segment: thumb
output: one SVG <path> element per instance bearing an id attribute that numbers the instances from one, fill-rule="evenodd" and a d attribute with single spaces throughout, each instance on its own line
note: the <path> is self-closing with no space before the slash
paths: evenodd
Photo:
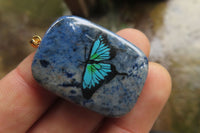
<path id="1" fill-rule="evenodd" d="M 0 81 L 0 132 L 13 132 L 17 133 L 26 132 L 26 130 L 30 128 L 45 111 L 54 101 L 56 97 L 52 94 L 48 92 L 41 88 L 33 78 L 31 70 L 31 66 L 34 54 L 35 53 L 32 53 L 18 65 L 16 69 L 13 70 L 2 79 Z"/>

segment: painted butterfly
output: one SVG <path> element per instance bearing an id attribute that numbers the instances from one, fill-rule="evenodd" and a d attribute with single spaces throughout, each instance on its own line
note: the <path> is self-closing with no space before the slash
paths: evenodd
<path id="1" fill-rule="evenodd" d="M 95 91 L 104 84 L 108 83 L 111 80 L 117 75 L 128 75 L 125 73 L 121 73 L 117 72 L 115 66 L 111 64 L 103 62 L 106 61 L 111 60 L 114 56 L 115 58 L 115 52 L 113 48 L 109 45 L 107 39 L 105 35 L 100 34 L 94 42 L 90 50 L 90 52 L 89 56 L 86 60 L 85 64 L 85 68 L 82 77 L 82 93 L 85 99 L 90 99 Z"/>

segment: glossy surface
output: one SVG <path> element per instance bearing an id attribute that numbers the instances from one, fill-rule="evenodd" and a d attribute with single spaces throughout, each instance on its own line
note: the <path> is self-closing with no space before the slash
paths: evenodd
<path id="1" fill-rule="evenodd" d="M 49 29 L 45 35 L 36 53 L 32 66 L 33 77 L 45 88 L 58 95 L 64 98 L 101 114 L 109 116 L 120 116 L 130 111 L 136 102 L 139 95 L 140 94 L 147 76 L 148 66 L 148 61 L 145 55 L 139 49 L 129 42 L 123 39 L 117 35 L 101 27 L 81 18 L 73 16 L 65 16 L 58 19 Z M 105 53 L 97 52 L 100 47 L 104 47 L 108 50 Z M 89 74 L 91 70 L 91 66 L 97 69 Z M 100 59 L 95 55 L 97 54 L 103 55 Z M 102 73 L 102 77 L 98 76 L 97 72 Z M 101 72 L 105 70 L 105 75 Z M 95 82 L 95 73 L 97 77 Z M 100 42 L 102 36 L 103 40 Z M 108 59 L 104 57 L 109 56 Z M 100 46 L 96 48 L 98 44 Z"/>

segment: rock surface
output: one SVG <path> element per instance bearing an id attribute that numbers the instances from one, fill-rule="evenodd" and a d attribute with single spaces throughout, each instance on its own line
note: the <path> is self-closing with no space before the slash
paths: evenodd
<path id="1" fill-rule="evenodd" d="M 120 116 L 125 114 L 131 110 L 135 104 L 142 90 L 148 71 L 148 61 L 144 53 L 132 44 L 124 39 L 100 26 L 99 26 L 79 17 L 71 16 L 63 16 L 56 21 L 49 29 L 46 33 L 35 55 L 32 66 L 33 77 L 45 88 L 63 98 L 78 104 L 89 109 L 107 116 Z"/>

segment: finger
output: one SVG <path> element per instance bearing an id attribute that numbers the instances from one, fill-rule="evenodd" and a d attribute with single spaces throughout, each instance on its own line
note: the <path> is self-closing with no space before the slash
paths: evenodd
<path id="1" fill-rule="evenodd" d="M 148 133 L 152 127 L 155 121 L 165 104 L 170 94 L 171 90 L 171 79 L 169 73 L 161 66 L 155 63 L 150 63 L 149 66 L 149 71 L 145 85 L 141 94 L 136 104 L 132 110 L 131 112 L 130 112 L 126 115 L 120 118 L 113 118 L 107 119 L 103 127 L 98 131 L 101 133 L 122 133 L 120 132 L 127 133 Z"/>
<path id="2" fill-rule="evenodd" d="M 62 102 L 62 103 L 53 107 L 52 107 L 51 111 L 47 112 L 47 114 L 38 121 L 30 130 L 30 132 L 40 132 L 44 131 L 49 132 L 53 132 L 55 128 L 56 129 L 61 133 L 65 133 L 67 131 L 66 130 L 73 133 L 80 133 L 78 132 L 84 133 L 88 133 L 93 131 L 99 126 L 101 122 L 104 117 L 103 116 L 98 114 L 82 108 L 71 103 L 66 102 Z M 147 47 L 141 47 L 143 51 L 147 54 L 148 54 L 148 50 L 144 50 L 148 48 L 149 48 L 149 43 L 145 35 L 140 32 L 136 30 L 132 30 L 128 29 L 127 30 L 123 30 L 118 32 L 118 34 L 138 46 L 143 45 Z M 136 41 L 132 38 L 137 37 L 137 41 Z M 141 44 L 144 43 L 146 44 Z"/>
<path id="3" fill-rule="evenodd" d="M 38 133 L 42 132 L 53 133 L 57 132 L 62 133 L 88 133 L 92 132 L 96 129 L 98 125 L 101 121 L 103 117 L 103 116 L 87 109 L 71 103 L 67 101 L 62 100 L 58 100 L 51 110 L 49 110 L 45 116 L 29 130 L 29 133 Z"/>
<path id="4" fill-rule="evenodd" d="M 48 108 L 55 98 L 55 96 L 46 91 L 38 85 L 34 79 L 33 79 L 31 71 L 31 64 L 34 54 L 35 53 L 33 53 L 24 60 L 20 65 L 1 80 L 0 81 L 0 132 L 11 132 L 20 133 L 24 132 L 28 129 L 29 129 L 32 124 L 41 116 L 44 111 Z"/>
<path id="5" fill-rule="evenodd" d="M 149 56 L 150 48 L 150 44 L 148 39 L 141 31 L 134 29 L 129 28 L 121 30 L 120 31 L 116 33 L 121 36 L 122 36 L 122 37 L 135 45 L 144 52 L 147 57 Z"/>

